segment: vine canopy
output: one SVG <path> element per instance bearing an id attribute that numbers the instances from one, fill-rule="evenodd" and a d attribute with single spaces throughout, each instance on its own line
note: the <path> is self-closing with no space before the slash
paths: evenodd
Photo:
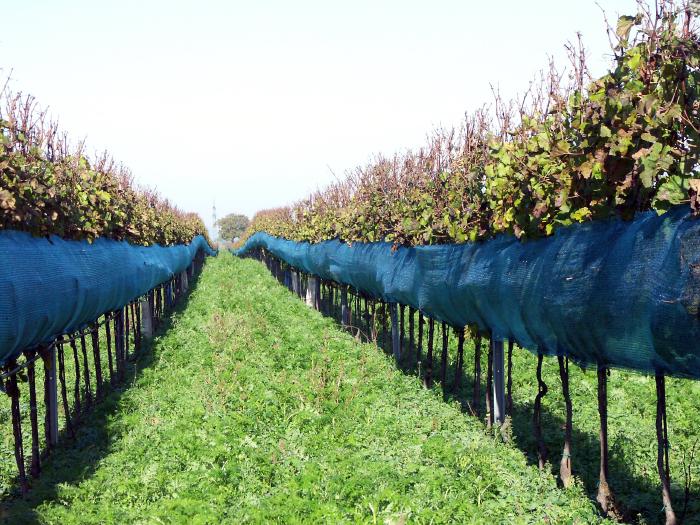
<path id="1" fill-rule="evenodd" d="M 694 216 L 700 214 L 698 160 L 700 153 L 700 42 L 691 3 L 679 8 L 665 0 L 655 12 L 642 8 L 638 15 L 621 17 L 610 32 L 614 57 L 607 73 L 598 79 L 589 78 L 582 44 L 568 46 L 572 61 L 567 79 L 553 67 L 522 101 L 505 103 L 497 97 L 493 117 L 485 108 L 469 116 L 460 130 L 437 130 L 425 148 L 391 158 L 377 157 L 371 164 L 355 169 L 343 180 L 291 206 L 264 211 L 255 215 L 247 235 L 260 231 L 293 240 L 315 242 L 331 239 L 370 242 L 383 240 L 406 246 L 478 241 L 506 232 L 522 239 L 550 236 L 560 227 L 618 216 L 630 220 L 636 213 L 651 210 L 662 213 L 679 204 L 689 206 Z"/>

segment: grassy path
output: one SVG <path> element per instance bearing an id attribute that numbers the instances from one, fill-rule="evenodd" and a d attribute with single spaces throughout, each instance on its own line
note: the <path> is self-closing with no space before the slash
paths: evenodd
<path id="1" fill-rule="evenodd" d="M 55 455 L 27 501 L 16 501 L 7 507 L 4 518 L 10 522 L 73 523 L 222 523 L 258 522 L 485 523 L 586 523 L 600 521 L 580 486 L 566 492 L 557 488 L 554 478 L 527 464 L 522 452 L 485 436 L 481 423 L 462 414 L 456 404 L 445 403 L 438 392 L 422 390 L 417 380 L 398 371 L 391 360 L 373 346 L 359 344 L 279 286 L 257 262 L 236 260 L 224 253 L 208 263 L 185 309 L 177 313 L 168 332 L 154 340 L 153 351 L 143 357 L 130 387 L 109 397 L 81 430 L 76 443 L 69 443 Z"/>

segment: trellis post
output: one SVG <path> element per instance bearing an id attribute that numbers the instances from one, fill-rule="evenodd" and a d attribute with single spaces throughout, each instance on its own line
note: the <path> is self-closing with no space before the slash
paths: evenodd
<path id="1" fill-rule="evenodd" d="M 147 300 L 143 299 L 140 302 L 141 317 L 142 317 L 141 323 L 142 333 L 145 337 L 149 338 L 153 338 L 153 321 L 152 312 L 150 304 Z"/>
<path id="2" fill-rule="evenodd" d="M 171 283 L 168 281 L 165 285 L 164 289 L 165 299 L 165 305 L 166 309 L 170 309 L 171 305 Z"/>
<path id="3" fill-rule="evenodd" d="M 503 424 L 505 420 L 505 397 L 504 348 L 503 341 L 492 337 L 491 340 L 493 360 L 493 393 L 494 415 L 494 423 Z"/>
<path id="4" fill-rule="evenodd" d="M 180 275 L 180 291 L 182 294 L 186 293 L 189 287 L 189 283 L 188 276 L 186 271 L 182 271 Z"/>
<path id="5" fill-rule="evenodd" d="M 56 370 L 56 355 L 55 346 L 51 345 L 41 350 L 40 353 L 44 365 L 45 375 L 45 401 L 46 405 L 45 420 L 45 433 L 47 442 L 50 448 L 56 446 L 58 442 L 59 428 L 58 401 L 58 388 Z"/>
<path id="6" fill-rule="evenodd" d="M 389 305 L 391 321 L 392 345 L 393 355 L 397 361 L 401 358 L 400 335 L 399 331 L 398 308 L 397 303 L 390 303 Z"/>
<path id="7" fill-rule="evenodd" d="M 317 279 L 313 276 L 308 276 L 308 284 L 306 290 L 306 298 L 305 296 L 307 306 L 312 307 L 310 308 L 315 308 L 316 302 L 316 283 Z"/>
<path id="8" fill-rule="evenodd" d="M 292 286 L 292 290 L 295 295 L 299 296 L 300 292 L 300 279 L 299 272 L 295 270 L 292 270 L 291 275 Z"/>
<path id="9" fill-rule="evenodd" d="M 147 303 L 147 308 L 149 311 L 152 322 L 155 316 L 155 306 L 156 308 L 155 299 L 155 293 L 153 289 L 148 292 L 146 297 Z M 152 325 L 153 328 L 153 321 Z"/>
<path id="10" fill-rule="evenodd" d="M 349 326 L 350 322 L 349 316 L 348 299 L 348 291 L 346 286 L 343 286 L 341 290 L 341 326 L 345 327 Z"/>
<path id="11" fill-rule="evenodd" d="M 319 311 L 321 311 L 321 279 L 314 277 L 314 282 L 313 280 L 314 286 L 313 288 L 314 292 L 314 308 Z"/>

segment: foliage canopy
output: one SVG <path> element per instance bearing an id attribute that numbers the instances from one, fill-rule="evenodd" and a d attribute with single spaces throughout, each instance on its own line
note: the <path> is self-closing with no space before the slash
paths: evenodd
<path id="1" fill-rule="evenodd" d="M 231 213 L 217 220 L 216 225 L 219 229 L 219 238 L 230 241 L 237 237 L 241 237 L 249 226 L 250 222 L 247 216 L 240 214 Z"/>
<path id="2" fill-rule="evenodd" d="M 384 240 L 403 245 L 412 245 L 474 241 L 505 233 L 528 239 L 552 234 L 558 227 L 616 216 L 631 218 L 636 212 L 653 209 L 661 213 L 678 204 L 688 204 L 696 214 L 700 212 L 698 160 L 700 153 L 700 43 L 691 4 L 679 9 L 666 0 L 654 11 L 642 8 L 636 16 L 622 16 L 610 33 L 614 58 L 609 71 L 600 78 L 590 80 L 581 43 L 568 46 L 572 65 L 567 81 L 553 66 L 522 100 L 506 104 L 496 94 L 495 117 L 483 109 L 468 117 L 460 130 L 437 130 L 425 148 L 391 158 L 377 157 L 373 162 L 348 174 L 347 178 L 289 207 L 258 212 L 248 232 L 263 231 L 293 240 L 315 242 L 336 238 L 349 242 Z"/>
<path id="3" fill-rule="evenodd" d="M 122 165 L 118 164 L 105 153 L 92 162 L 85 154 L 83 145 L 71 147 L 65 134 L 59 132 L 56 123 L 47 121 L 45 112 L 38 109 L 34 97 L 19 94 L 0 95 L 0 101 L 5 103 L 5 110 L 0 109 L 0 228 L 26 231 L 38 236 L 56 235 L 69 239 L 85 239 L 91 241 L 98 237 L 106 237 L 142 245 L 160 244 L 165 245 L 188 243 L 198 234 L 208 236 L 203 222 L 197 214 L 183 212 L 152 190 L 135 187 L 130 171 Z"/>

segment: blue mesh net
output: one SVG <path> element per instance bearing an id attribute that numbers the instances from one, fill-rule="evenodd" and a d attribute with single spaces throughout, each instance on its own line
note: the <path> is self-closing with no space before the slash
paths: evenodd
<path id="1" fill-rule="evenodd" d="M 299 270 L 350 286 L 377 299 L 413 306 L 433 318 L 457 327 L 475 325 L 499 339 L 511 339 L 532 351 L 552 355 L 566 355 L 583 365 L 614 367 L 700 378 L 700 221 L 690 218 L 688 206 L 680 206 L 659 217 L 654 212 L 639 214 L 634 221 L 613 220 L 587 223 L 559 229 L 552 237 L 522 242 L 506 234 L 485 242 L 392 249 L 391 243 L 355 243 L 351 246 L 334 240 L 313 244 L 288 241 L 262 233 L 255 233 L 236 254 L 243 255 L 253 249 L 263 248 Z"/>
<path id="2" fill-rule="evenodd" d="M 68 241 L 52 235 L 51 239 L 32 237 L 29 233 L 3 230 L 0 234 L 0 364 L 4 364 L 25 349 L 52 340 L 59 335 L 73 332 L 107 312 L 120 308 L 188 267 L 199 249 L 210 255 L 216 255 L 202 236 L 198 236 L 189 245 L 144 247 L 106 239 L 97 239 L 92 245 L 85 241 Z"/>

